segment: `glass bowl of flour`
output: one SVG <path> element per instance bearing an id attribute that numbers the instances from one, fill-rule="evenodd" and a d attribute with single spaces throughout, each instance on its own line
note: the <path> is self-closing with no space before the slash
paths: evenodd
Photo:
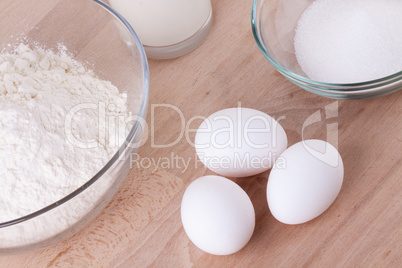
<path id="1" fill-rule="evenodd" d="M 36 1 L 22 0 L 8 0 L 1 4 L 6 15 L 0 17 L 1 30 L 0 55 L 0 254 L 42 247 L 59 241 L 77 232 L 101 212 L 116 193 L 130 170 L 130 156 L 136 153 L 144 130 L 148 97 L 149 74 L 146 56 L 137 35 L 124 19 L 101 1 L 93 0 L 40 0 Z"/>
<path id="2" fill-rule="evenodd" d="M 398 0 L 304 0 L 300 1 L 286 0 L 254 0 L 252 14 L 252 28 L 255 39 L 260 49 L 273 67 L 294 84 L 306 90 L 325 97 L 340 99 L 356 99 L 380 96 L 394 92 L 402 88 L 402 1 Z"/>

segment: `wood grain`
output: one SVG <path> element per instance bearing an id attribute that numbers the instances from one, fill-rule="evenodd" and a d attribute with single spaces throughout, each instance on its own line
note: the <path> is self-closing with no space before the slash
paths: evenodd
<path id="1" fill-rule="evenodd" d="M 253 237 L 244 249 L 230 256 L 213 256 L 202 252 L 191 243 L 185 234 L 180 222 L 180 207 L 181 197 L 186 186 L 197 177 L 212 173 L 199 164 L 196 158 L 194 149 L 184 137 L 174 145 L 167 148 L 156 148 L 152 145 L 151 132 L 147 133 L 147 142 L 139 150 L 140 156 L 156 159 L 177 156 L 190 161 L 188 169 L 181 165 L 156 169 L 152 166 L 148 168 L 133 169 L 119 192 L 104 212 L 86 228 L 67 240 L 39 251 L 0 257 L 0 267 L 146 267 L 398 267 L 402 261 L 402 189 L 401 185 L 402 163 L 402 92 L 374 99 L 354 101 L 337 101 L 320 97 L 304 91 L 290 83 L 272 68 L 258 49 L 251 32 L 250 18 L 252 1 L 236 0 L 213 1 L 214 25 L 205 43 L 195 51 L 178 59 L 163 61 L 150 60 L 151 90 L 148 122 L 154 121 L 154 144 L 165 144 L 173 142 L 179 137 L 181 124 L 179 115 L 170 108 L 154 106 L 160 104 L 166 104 L 178 107 L 187 122 L 195 116 L 206 116 L 220 109 L 237 106 L 240 102 L 242 106 L 261 110 L 277 118 L 282 118 L 281 123 L 288 135 L 290 145 L 300 141 L 302 137 L 326 139 L 328 124 L 338 124 L 337 133 L 330 131 L 329 136 L 338 138 L 338 148 L 343 158 L 345 169 L 344 185 L 336 201 L 324 214 L 310 222 L 295 226 L 285 225 L 275 220 L 268 210 L 265 194 L 268 172 L 253 177 L 241 179 L 233 178 L 250 196 L 256 211 L 256 227 Z M 319 110 L 324 120 L 310 126 L 303 131 L 303 123 L 309 116 Z M 338 116 L 324 121 L 326 105 L 338 105 Z M 12 1 L 8 0 L 0 4 L 3 9 L 11 5 Z M 200 121 L 195 120 L 189 127 L 196 128 Z"/>

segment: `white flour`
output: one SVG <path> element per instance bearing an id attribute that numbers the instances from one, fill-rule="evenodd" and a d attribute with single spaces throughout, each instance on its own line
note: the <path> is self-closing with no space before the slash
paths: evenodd
<path id="1" fill-rule="evenodd" d="M 75 190 L 98 172 L 118 149 L 117 145 L 112 146 L 108 141 L 114 139 L 114 132 L 104 138 L 102 134 L 106 126 L 99 123 L 98 111 L 91 106 L 104 102 L 106 108 L 113 103 L 115 109 L 105 109 L 107 116 L 128 117 L 126 94 L 119 94 L 118 89 L 109 82 L 95 78 L 93 72 L 85 69 L 83 65 L 73 59 L 63 50 L 57 53 L 41 49 L 32 50 L 25 45 L 21 45 L 12 53 L 0 54 L 0 223 L 26 215 L 51 204 Z M 71 215 L 64 215 L 67 219 L 53 219 L 56 227 L 48 226 L 39 228 L 49 228 L 47 233 L 51 234 L 52 227 L 58 229 L 68 227 L 68 221 L 81 217 L 82 211 L 86 212 L 91 207 L 86 203 L 89 199 L 77 205 L 77 211 L 71 211 Z M 86 109 L 80 109 L 72 118 L 72 126 L 65 127 L 66 116 L 71 115 L 71 109 L 82 103 L 92 104 Z M 96 148 L 80 148 L 72 144 L 73 140 L 86 143 Z M 9 239 L 18 239 L 17 235 L 25 235 L 20 230 L 18 234 L 10 234 Z M 0 239 L 4 244 L 8 239 L 0 235 Z M 72 135 L 65 135 L 69 132 L 70 128 Z"/>

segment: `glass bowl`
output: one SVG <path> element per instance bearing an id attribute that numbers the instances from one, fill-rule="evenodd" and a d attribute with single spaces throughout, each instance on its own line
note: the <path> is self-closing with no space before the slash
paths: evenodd
<path id="1" fill-rule="evenodd" d="M 308 78 L 302 70 L 297 61 L 294 50 L 293 42 L 296 28 L 300 17 L 306 9 L 314 0 L 293 1 L 291 0 L 254 0 L 252 10 L 252 30 L 257 44 L 264 55 L 276 70 L 294 84 L 310 92 L 326 97 L 338 99 L 359 99 L 380 96 L 394 92 L 402 88 L 402 70 L 392 75 L 378 79 L 359 83 L 347 84 L 326 83 L 312 80 Z"/>
<path id="2" fill-rule="evenodd" d="M 0 18 L 1 27 L 0 32 L 0 49 L 4 51 L 22 42 L 28 45 L 38 46 L 57 51 L 59 44 L 64 44 L 75 59 L 89 66 L 100 79 L 111 81 L 121 92 L 126 92 L 132 123 L 125 140 L 118 151 L 94 177 L 88 178 L 87 182 L 70 194 L 50 205 L 23 217 L 6 222 L 0 223 L 0 253 L 7 253 L 42 247 L 62 240 L 80 230 L 102 211 L 116 193 L 129 171 L 129 156 L 137 151 L 142 135 L 148 100 L 149 80 L 148 63 L 142 46 L 136 34 L 126 20 L 101 1 L 95 0 L 39 0 L 35 1 L 25 0 L 17 0 L 1 7 L 6 9 L 5 15 Z"/>

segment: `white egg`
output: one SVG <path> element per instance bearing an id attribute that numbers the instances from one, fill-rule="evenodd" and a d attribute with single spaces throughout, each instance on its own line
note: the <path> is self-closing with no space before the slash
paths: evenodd
<path id="1" fill-rule="evenodd" d="M 220 175 L 230 177 L 245 177 L 255 175 L 263 172 L 271 168 L 276 159 L 287 147 L 287 137 L 285 132 L 281 125 L 270 116 L 262 112 L 253 109 L 237 107 L 221 110 L 211 115 L 203 121 L 197 131 L 195 139 L 195 145 L 197 156 L 207 168 Z"/>
<path id="2" fill-rule="evenodd" d="M 182 201 L 181 208 L 181 217 L 183 226 L 186 233 L 192 242 L 200 249 L 208 253 L 216 255 L 226 255 L 234 253 L 238 251 L 244 247 L 250 239 L 253 233 L 255 225 L 255 212 L 251 201 L 242 188 L 232 181 L 222 177 L 213 175 L 199 178 L 192 182 L 185 191 Z"/>
<path id="3" fill-rule="evenodd" d="M 267 197 L 269 208 L 273 216 L 278 220 L 287 224 L 300 224 L 312 220 L 324 212 L 334 201 L 340 191 L 343 181 L 344 171 L 342 159 L 337 150 L 330 144 L 324 141 L 318 140 L 307 140 L 298 143 L 286 149 L 278 159 L 271 171 L 268 182 L 267 189 Z"/>

